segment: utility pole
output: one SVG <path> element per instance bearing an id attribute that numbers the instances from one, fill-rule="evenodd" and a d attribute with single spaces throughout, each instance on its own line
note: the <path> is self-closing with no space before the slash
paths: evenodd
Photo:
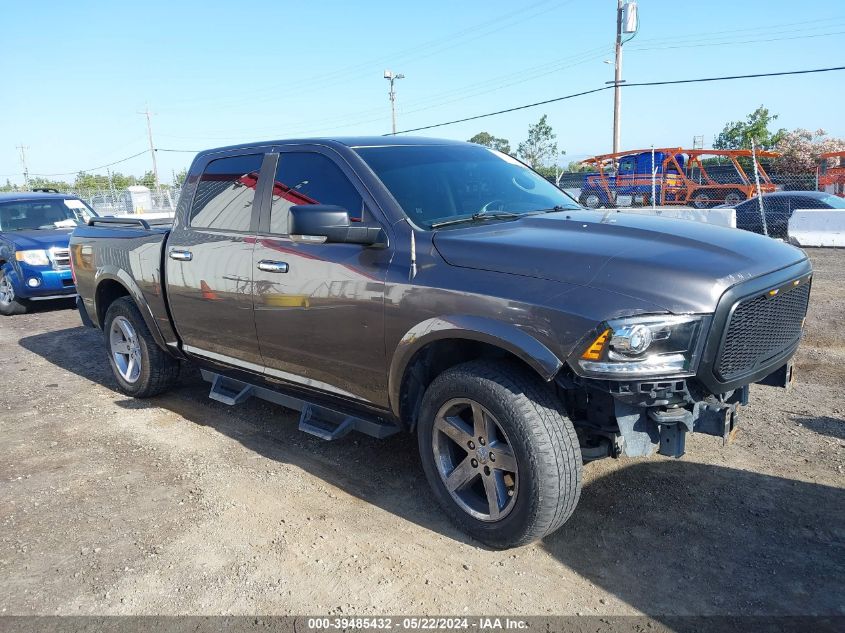
<path id="1" fill-rule="evenodd" d="M 622 77 L 622 52 L 623 44 L 635 36 L 639 27 L 637 4 L 636 0 L 617 0 L 615 57 L 614 98 L 613 134 L 613 153 L 618 153 L 620 149 L 621 109 L 621 88 L 624 81 Z M 623 35 L 631 35 L 628 39 L 623 41 Z"/>
<path id="2" fill-rule="evenodd" d="M 613 154 L 619 153 L 620 143 L 621 109 L 621 92 L 622 70 L 622 37 L 623 15 L 623 0 L 617 0 L 615 60 L 614 97 L 613 130 Z"/>
<path id="3" fill-rule="evenodd" d="M 390 85 L 389 92 L 389 96 L 391 104 L 392 126 L 392 134 L 396 136 L 396 122 L 395 99 L 395 81 L 401 79 L 405 78 L 404 74 L 395 74 L 390 70 L 384 70 L 384 78 L 389 80 Z"/>
<path id="4" fill-rule="evenodd" d="M 156 155 L 151 126 L 151 113 L 147 104 L 145 111 L 138 113 L 145 115 L 147 124 L 149 143 L 152 161 L 154 181 L 156 190 L 160 191 L 160 185 L 157 167 Z"/>
<path id="5" fill-rule="evenodd" d="M 25 189 L 29 190 L 30 186 L 29 181 L 29 176 L 27 164 L 26 159 L 26 150 L 29 149 L 29 146 L 24 146 L 22 141 L 20 145 L 16 147 L 20 150 L 20 158 L 23 170 Z"/>

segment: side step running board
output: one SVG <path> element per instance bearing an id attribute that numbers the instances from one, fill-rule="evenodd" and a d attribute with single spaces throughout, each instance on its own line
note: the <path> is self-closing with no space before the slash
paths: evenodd
<path id="1" fill-rule="evenodd" d="M 227 380 L 224 376 L 218 374 L 213 378 L 209 398 L 230 406 L 240 404 L 252 395 L 253 386 L 231 380 Z"/>
<path id="2" fill-rule="evenodd" d="M 253 396 L 301 412 L 299 430 L 328 441 L 341 438 L 354 430 L 379 439 L 385 438 L 399 431 L 399 426 L 377 418 L 364 418 L 350 415 L 298 399 L 261 386 L 251 384 L 202 369 L 203 379 L 211 383 L 209 398 L 230 406 L 240 404 Z"/>

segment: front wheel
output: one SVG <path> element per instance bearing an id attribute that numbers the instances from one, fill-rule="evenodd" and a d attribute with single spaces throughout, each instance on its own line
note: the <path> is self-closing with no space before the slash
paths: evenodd
<path id="1" fill-rule="evenodd" d="M 588 190 L 581 194 L 579 201 L 582 206 L 591 209 L 599 209 L 602 205 L 602 199 L 596 191 Z"/>
<path id="2" fill-rule="evenodd" d="M 573 426 L 563 414 L 555 396 L 545 385 L 520 366 L 482 361 L 471 361 L 448 370 L 436 378 L 425 393 L 419 418 L 418 443 L 425 474 L 439 503 L 458 527 L 483 543 L 498 548 L 516 547 L 538 539 L 556 530 L 571 516 L 580 495 L 582 463 L 579 444 Z"/>
<path id="3" fill-rule="evenodd" d="M 692 199 L 692 206 L 697 209 L 705 209 L 710 208 L 713 204 L 713 199 L 712 195 L 710 191 L 700 191 L 695 194 Z"/>
<path id="4" fill-rule="evenodd" d="M 128 297 L 123 297 L 114 301 L 107 310 L 104 326 L 105 343 L 110 364 L 119 387 L 123 393 L 138 398 L 150 397 L 166 391 L 177 381 L 180 368 L 179 361 L 159 347 L 146 325 L 140 312 L 132 299 Z"/>
<path id="5" fill-rule="evenodd" d="M 14 288 L 6 270 L 0 267 L 0 315 L 7 316 L 17 315 L 26 313 L 28 307 L 26 303 L 17 297 Z"/>

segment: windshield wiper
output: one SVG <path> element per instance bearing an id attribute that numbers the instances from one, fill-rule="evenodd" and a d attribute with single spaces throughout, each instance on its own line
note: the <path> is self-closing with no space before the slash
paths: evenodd
<path id="1" fill-rule="evenodd" d="M 555 212 L 570 211 L 579 211 L 583 209 L 576 207 L 567 207 L 559 205 L 550 208 L 538 209 L 530 213 L 529 215 L 551 213 Z"/>
<path id="2" fill-rule="evenodd" d="M 432 229 L 446 226 L 466 223 L 486 219 L 515 219 L 525 216 L 526 214 L 496 211 L 480 211 L 469 216 L 436 222 L 430 225 Z"/>

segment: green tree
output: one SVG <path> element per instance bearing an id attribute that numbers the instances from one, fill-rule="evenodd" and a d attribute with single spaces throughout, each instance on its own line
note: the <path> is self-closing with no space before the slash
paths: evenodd
<path id="1" fill-rule="evenodd" d="M 586 172 L 593 171 L 594 168 L 588 165 L 584 165 L 581 161 L 572 161 L 568 163 L 566 170 L 568 172 Z"/>
<path id="2" fill-rule="evenodd" d="M 61 192 L 64 192 L 72 189 L 71 184 L 66 182 L 43 177 L 33 177 L 29 179 L 29 189 L 44 188 L 49 188 L 56 189 Z"/>
<path id="3" fill-rule="evenodd" d="M 556 135 L 547 121 L 547 115 L 544 114 L 537 123 L 529 127 L 527 140 L 519 144 L 517 152 L 521 159 L 535 169 L 547 165 L 551 159 L 557 158 L 558 150 Z"/>
<path id="4" fill-rule="evenodd" d="M 125 175 L 120 172 L 115 172 L 111 174 L 112 185 L 116 191 L 122 190 L 129 186 L 135 185 L 137 182 L 137 177 L 130 175 Z"/>
<path id="5" fill-rule="evenodd" d="M 773 149 L 786 132 L 783 128 L 773 132 L 770 130 L 770 126 L 779 116 L 770 113 L 768 109 L 762 105 L 748 115 L 745 121 L 735 121 L 727 123 L 721 133 L 714 138 L 713 148 L 721 150 L 751 149 L 751 142 L 753 138 L 759 149 Z"/>
<path id="6" fill-rule="evenodd" d="M 504 138 L 499 138 L 492 135 L 483 131 L 476 134 L 467 141 L 469 142 L 477 144 L 508 154 L 512 151 L 508 140 Z"/>
<path id="7" fill-rule="evenodd" d="M 142 177 L 138 180 L 137 184 L 146 186 L 152 190 L 155 186 L 155 179 L 154 175 L 152 171 L 146 171 Z"/>
<path id="8" fill-rule="evenodd" d="M 183 185 L 187 178 L 187 169 L 183 168 L 175 174 L 173 182 L 173 186 L 178 186 Z"/>

